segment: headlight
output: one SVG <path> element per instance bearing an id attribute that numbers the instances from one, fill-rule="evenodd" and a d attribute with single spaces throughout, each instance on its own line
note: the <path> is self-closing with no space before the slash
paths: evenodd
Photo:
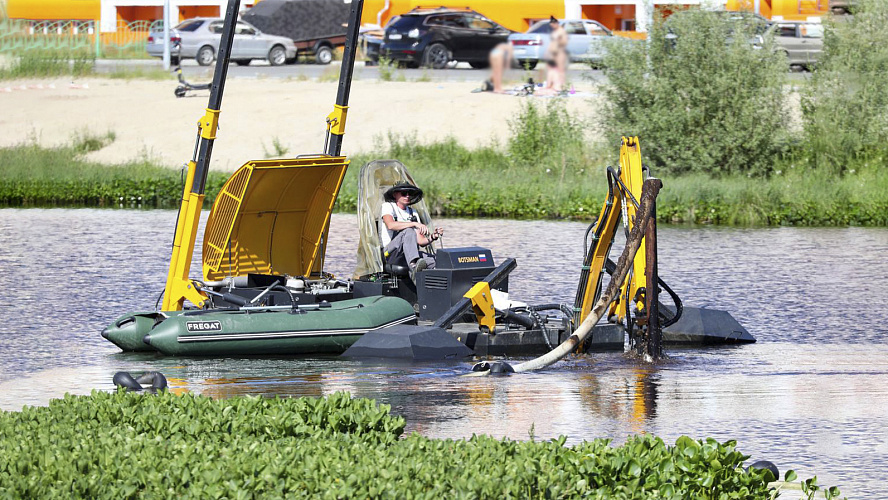
<path id="1" fill-rule="evenodd" d="M 415 28 L 410 30 L 406 35 L 410 38 L 419 38 L 420 36 L 420 30 L 417 28 Z"/>

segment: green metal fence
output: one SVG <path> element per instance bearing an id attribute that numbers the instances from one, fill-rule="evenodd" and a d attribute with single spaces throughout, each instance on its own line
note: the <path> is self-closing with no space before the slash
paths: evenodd
<path id="1" fill-rule="evenodd" d="M 80 52 L 95 51 L 96 57 L 115 58 L 148 58 L 145 48 L 149 32 L 162 30 L 162 22 L 137 21 L 129 23 L 119 20 L 116 32 L 100 33 L 97 38 L 96 29 L 97 21 L 81 20 L 50 21 L 5 19 L 0 22 L 0 53 L 19 53 L 34 50 Z"/>

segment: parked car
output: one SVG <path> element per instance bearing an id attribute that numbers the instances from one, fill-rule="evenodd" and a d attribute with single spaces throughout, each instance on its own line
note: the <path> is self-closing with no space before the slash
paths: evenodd
<path id="1" fill-rule="evenodd" d="M 834 15 L 842 15 L 851 14 L 857 8 L 858 0 L 829 0 L 828 4 L 830 9 Z"/>
<path id="2" fill-rule="evenodd" d="M 583 19 L 572 20 L 558 20 L 569 36 L 567 51 L 571 62 L 582 61 L 599 64 L 603 61 L 606 51 L 606 40 L 614 38 L 612 32 L 596 21 Z M 513 47 L 514 56 L 520 66 L 533 69 L 540 60 L 544 58 L 547 51 L 550 38 L 551 27 L 548 20 L 542 20 L 535 23 L 524 33 L 517 33 L 510 35 L 508 39 Z"/>
<path id="3" fill-rule="evenodd" d="M 677 27 L 685 16 L 701 15 L 712 16 L 728 24 L 729 31 L 726 43 L 731 44 L 735 25 L 750 35 L 749 42 L 754 48 L 759 49 L 763 48 L 765 35 L 772 27 L 771 21 L 759 14 L 746 11 L 717 11 L 683 10 L 674 13 L 665 20 L 664 25 L 666 29 L 666 38 L 673 41 L 677 39 L 679 35 Z"/>
<path id="4" fill-rule="evenodd" d="M 317 64 L 329 64 L 334 58 L 334 52 L 337 47 L 344 47 L 346 39 L 346 29 L 350 5 L 340 0 L 262 0 L 243 14 L 242 20 L 261 30 L 265 33 L 285 37 L 293 40 L 299 55 L 311 56 Z"/>
<path id="5" fill-rule="evenodd" d="M 365 64 L 369 66 L 374 66 L 378 65 L 381 52 L 381 47 L 383 43 L 385 35 L 385 29 L 397 20 L 400 16 L 394 16 L 387 22 L 385 27 L 372 26 L 365 28 L 361 28 L 359 36 L 359 43 L 365 59 Z"/>
<path id="6" fill-rule="evenodd" d="M 823 41 L 824 27 L 821 23 L 809 22 L 777 22 L 774 27 L 775 35 L 774 39 L 778 48 L 785 52 L 790 66 L 793 70 L 809 69 L 816 64 L 823 50 Z"/>
<path id="7" fill-rule="evenodd" d="M 170 31 L 171 43 L 171 57 L 193 58 L 202 66 L 210 65 L 215 59 L 219 49 L 223 24 L 223 18 L 192 18 L 184 21 Z M 295 59 L 297 50 L 293 41 L 288 38 L 264 34 L 246 22 L 238 21 L 235 28 L 235 33 L 230 58 L 236 64 L 247 65 L 254 59 L 267 59 L 271 65 L 278 66 Z M 163 31 L 149 33 L 146 49 L 150 56 L 163 57 Z"/>
<path id="8" fill-rule="evenodd" d="M 381 53 L 392 61 L 403 62 L 409 67 L 427 66 L 436 69 L 444 68 L 452 61 L 467 62 L 474 68 L 486 68 L 489 64 L 489 53 L 497 45 L 506 41 L 512 32 L 473 10 L 444 8 L 435 9 L 415 9 L 401 16 L 386 28 Z"/>

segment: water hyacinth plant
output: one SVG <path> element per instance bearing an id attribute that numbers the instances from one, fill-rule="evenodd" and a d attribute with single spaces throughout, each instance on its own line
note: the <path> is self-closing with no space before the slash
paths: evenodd
<path id="1" fill-rule="evenodd" d="M 0 496 L 15 498 L 136 498 L 181 496 L 207 498 L 256 498 L 306 496 L 317 498 L 458 498 L 757 499 L 773 497 L 775 490 L 767 485 L 774 479 L 769 471 L 742 468 L 746 456 L 736 450 L 734 442 L 699 441 L 684 436 L 671 446 L 652 436 L 631 436 L 623 445 L 614 446 L 607 440 L 596 440 L 566 447 L 564 437 L 549 441 L 514 441 L 477 435 L 467 440 L 431 439 L 415 434 L 404 436 L 405 419 L 390 414 L 390 407 L 365 399 L 351 399 L 347 393 L 336 393 L 324 398 L 233 398 L 216 400 L 201 396 L 163 392 L 156 396 L 122 392 L 94 392 L 89 396 L 67 396 L 44 407 L 26 407 L 20 412 L 0 412 Z"/>

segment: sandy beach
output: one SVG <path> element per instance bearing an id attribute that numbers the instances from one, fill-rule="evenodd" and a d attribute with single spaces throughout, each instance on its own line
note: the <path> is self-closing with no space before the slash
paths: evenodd
<path id="1" fill-rule="evenodd" d="M 147 157 L 158 163 L 174 167 L 188 161 L 193 151 L 197 122 L 207 105 L 208 91 L 192 92 L 190 97 L 176 98 L 173 93 L 175 81 L 92 79 L 74 81 L 61 77 L 44 80 L 0 82 L 0 148 L 32 140 L 46 146 L 68 142 L 74 134 L 86 131 L 97 134 L 113 131 L 116 135 L 114 143 L 90 155 L 91 159 L 105 163 L 117 163 Z M 452 136 L 467 146 L 505 141 L 509 134 L 508 121 L 528 98 L 543 104 L 546 99 L 471 92 L 478 84 L 470 82 L 403 82 L 355 81 L 352 86 L 346 134 L 342 151 L 346 155 L 374 150 L 374 141 L 382 140 L 388 133 L 413 134 L 423 143 Z M 332 111 L 337 89 L 337 82 L 301 81 L 239 78 L 226 83 L 218 134 L 213 156 L 213 169 L 232 171 L 248 160 L 265 158 L 275 153 L 274 138 L 287 150 L 286 157 L 323 151 L 326 115 Z M 591 116 L 602 102 L 593 83 L 581 82 L 575 86 L 577 93 L 566 98 L 568 109 L 583 116 Z"/>

